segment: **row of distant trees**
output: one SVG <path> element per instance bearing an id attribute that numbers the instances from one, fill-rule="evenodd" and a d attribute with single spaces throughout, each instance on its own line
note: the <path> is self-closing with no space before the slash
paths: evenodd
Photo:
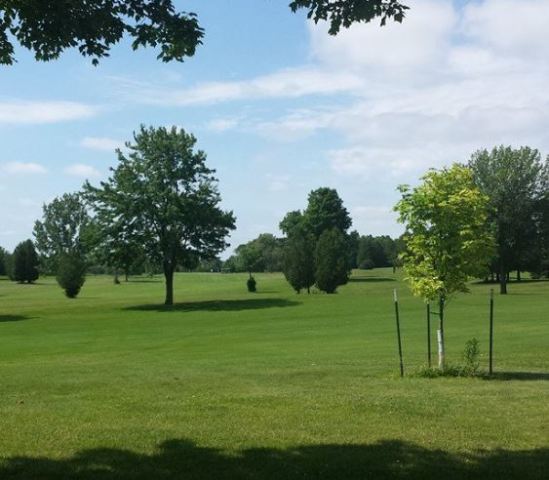
<path id="1" fill-rule="evenodd" d="M 203 271 L 248 272 L 281 272 L 284 267 L 284 259 L 287 237 L 277 237 L 270 233 L 263 233 L 256 238 L 237 247 L 233 255 L 223 262 L 221 260 L 202 262 L 198 268 Z M 399 253 L 403 251 L 404 244 L 401 238 L 394 239 L 387 235 L 378 236 L 366 235 L 361 235 L 356 231 L 351 231 L 348 238 L 348 254 L 351 268 L 368 269 L 399 266 Z"/>
<path id="2" fill-rule="evenodd" d="M 283 239 L 267 233 L 237 248 L 234 255 L 223 263 L 216 255 L 226 247 L 225 237 L 234 226 L 234 215 L 219 208 L 220 198 L 213 172 L 205 164 L 205 153 L 194 149 L 196 139 L 182 130 L 142 127 L 128 146 L 129 154 L 118 152 L 119 163 L 108 180 L 95 187 L 86 182 L 81 192 L 63 195 L 44 206 L 42 219 L 36 222 L 34 229 L 35 241 L 24 241 L 11 254 L 0 249 L 0 274 L 8 274 L 16 281 L 33 282 L 40 271 L 55 274 L 66 292 L 76 294 L 83 283 L 85 271 L 114 274 L 127 276 L 133 273 L 163 273 L 166 278 L 166 304 L 173 302 L 173 274 L 177 269 L 211 271 L 282 271 L 295 291 L 308 290 L 313 285 L 329 293 L 348 281 L 351 268 L 397 267 L 409 247 L 409 238 L 392 239 L 387 236 L 361 236 L 355 231 L 349 232 L 352 221 L 336 190 L 321 188 L 310 192 L 305 210 L 289 212 L 280 223 Z M 475 153 L 465 167 L 486 205 L 486 225 L 494 242 L 494 247 L 480 262 L 479 275 L 486 279 L 500 282 L 501 293 L 506 293 L 508 280 L 512 271 L 526 271 L 536 278 L 549 277 L 549 170 L 547 162 L 538 151 L 530 148 L 497 147 L 491 151 L 483 150 Z M 439 198 L 437 210 L 446 205 L 448 198 Z M 401 194 L 405 200 L 411 193 L 404 189 Z M 459 217 L 455 215 L 449 219 L 451 225 Z"/>

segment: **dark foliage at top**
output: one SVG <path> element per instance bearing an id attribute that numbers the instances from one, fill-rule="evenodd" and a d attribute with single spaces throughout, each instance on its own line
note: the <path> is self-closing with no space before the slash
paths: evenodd
<path id="1" fill-rule="evenodd" d="M 0 2 L 0 64 L 11 64 L 15 62 L 13 39 L 34 53 L 36 60 L 47 61 L 58 58 L 63 51 L 69 48 L 77 48 L 81 54 L 92 58 L 92 63 L 97 64 L 100 58 L 108 56 L 110 49 L 126 35 L 131 37 L 133 50 L 142 47 L 159 47 L 158 58 L 165 62 L 173 60 L 182 61 L 185 57 L 193 55 L 203 36 L 203 32 L 194 13 L 177 13 L 171 0 L 111 0 L 107 1 L 71 0 L 46 1 L 42 0 L 11 0 Z"/>

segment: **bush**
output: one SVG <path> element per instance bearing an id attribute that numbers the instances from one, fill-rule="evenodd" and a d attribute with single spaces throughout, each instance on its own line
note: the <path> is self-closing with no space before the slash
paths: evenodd
<path id="1" fill-rule="evenodd" d="M 85 277 L 86 267 L 84 259 L 80 256 L 76 255 L 64 255 L 59 259 L 56 279 L 58 283 L 65 291 L 65 293 L 68 298 L 75 298 L 79 293 L 85 281 Z"/>
<path id="2" fill-rule="evenodd" d="M 248 292 L 256 292 L 256 281 L 254 277 L 250 275 L 250 276 L 247 281 L 247 286 Z"/>
<path id="3" fill-rule="evenodd" d="M 359 269 L 368 270 L 375 268 L 375 264 L 371 259 L 367 259 L 363 261 L 358 265 L 358 267 Z"/>
<path id="4" fill-rule="evenodd" d="M 479 358 L 480 354 L 479 342 L 476 338 L 472 338 L 466 342 L 465 347 L 463 354 L 463 358 L 465 362 L 464 368 L 464 374 L 468 376 L 473 376 L 477 375 L 480 364 Z"/>

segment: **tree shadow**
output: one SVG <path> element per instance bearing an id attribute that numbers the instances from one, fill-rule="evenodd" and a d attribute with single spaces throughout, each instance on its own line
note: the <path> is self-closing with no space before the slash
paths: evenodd
<path id="1" fill-rule="evenodd" d="M 368 283 L 389 282 L 394 282 L 397 280 L 393 278 L 383 277 L 358 277 L 352 278 L 352 276 L 349 280 L 350 283 L 363 283 L 361 282 Z"/>
<path id="2" fill-rule="evenodd" d="M 537 480 L 545 479 L 549 462 L 549 448 L 518 451 L 503 450 L 483 451 L 473 454 L 455 454 L 440 450 L 432 450 L 407 442 L 395 440 L 387 440 L 372 444 L 346 445 L 318 445 L 302 446 L 286 449 L 255 448 L 229 453 L 213 448 L 200 447 L 188 440 L 169 440 L 161 443 L 155 453 L 148 455 L 121 449 L 103 448 L 81 451 L 72 457 L 61 459 L 22 457 L 11 457 L 0 463 L 0 478 L 16 480 L 69 480 L 172 480 L 298 480 L 309 479 L 382 480 L 386 479 L 423 480 L 443 478 L 447 480 L 476 479 L 495 480 L 506 479 Z"/>
<path id="3" fill-rule="evenodd" d="M 549 373 L 539 372 L 495 372 L 491 375 L 488 375 L 481 377 L 486 380 L 505 381 L 513 380 L 526 381 L 549 381 Z"/>
<path id="4" fill-rule="evenodd" d="M 9 322 L 14 322 L 28 320 L 32 318 L 27 316 L 21 315 L 4 315 L 0 314 L 0 323 Z"/>
<path id="5" fill-rule="evenodd" d="M 291 307 L 300 305 L 300 302 L 277 298 L 255 298 L 253 299 L 219 300 L 177 303 L 172 306 L 149 304 L 126 307 L 123 310 L 136 311 L 147 311 L 162 312 L 183 311 L 187 312 L 196 311 L 237 311 L 262 309 Z"/>

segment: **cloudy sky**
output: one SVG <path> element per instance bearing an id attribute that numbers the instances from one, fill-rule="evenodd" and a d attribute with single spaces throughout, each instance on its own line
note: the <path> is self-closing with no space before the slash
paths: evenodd
<path id="1" fill-rule="evenodd" d="M 176 0 L 180 9 L 196 11 L 207 36 L 196 56 L 182 64 L 157 63 L 154 50 L 132 53 L 126 44 L 116 48 L 97 68 L 73 52 L 54 62 L 37 64 L 27 52 L 19 51 L 16 66 L 0 67 L 0 245 L 10 248 L 31 235 L 33 221 L 41 216 L 41 204 L 65 192 L 78 190 L 85 178 L 97 183 L 117 161 L 114 152 L 140 124 L 182 127 L 198 136 L 199 146 L 208 153 L 208 164 L 217 169 L 225 209 L 233 209 L 239 221 L 231 242 L 235 246 L 263 232 L 277 232 L 277 224 L 287 211 L 304 207 L 309 190 L 322 186 L 336 187 L 353 217 L 354 227 L 362 234 L 399 234 L 401 230 L 391 210 L 398 197 L 395 188 L 399 183 L 414 183 L 426 169 L 466 160 L 474 150 L 499 144 L 529 145 L 549 154 L 549 0 L 408 0 L 411 9 L 404 23 L 381 28 L 376 24 L 355 26 L 336 37 L 328 36 L 325 25 L 312 25 L 301 15 L 290 14 L 286 0 Z"/>

